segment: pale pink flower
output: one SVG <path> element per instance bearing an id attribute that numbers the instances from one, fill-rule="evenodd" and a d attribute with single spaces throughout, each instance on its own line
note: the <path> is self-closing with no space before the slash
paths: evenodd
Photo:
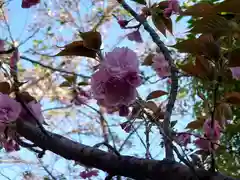
<path id="1" fill-rule="evenodd" d="M 127 35 L 128 40 L 137 42 L 138 43 L 142 43 L 143 41 L 143 40 L 139 31 L 139 30 L 135 31 L 134 31 L 128 34 Z"/>
<path id="2" fill-rule="evenodd" d="M 232 73 L 233 78 L 237 80 L 240 80 L 240 67 L 231 67 L 230 69 Z"/>
<path id="3" fill-rule="evenodd" d="M 21 111 L 21 107 L 20 103 L 19 103 L 10 97 L 6 94 L 4 94 L 0 93 L 0 126 L 5 126 L 5 124 L 13 122 L 18 118 Z"/>
<path id="4" fill-rule="evenodd" d="M 22 0 L 22 4 L 21 7 L 24 8 L 29 8 L 33 6 L 38 4 L 39 2 L 40 4 L 40 0 Z"/>
<path id="5" fill-rule="evenodd" d="M 110 52 L 105 55 L 105 59 L 102 63 L 98 71 L 94 73 L 91 79 L 91 86 L 93 93 L 94 98 L 98 101 L 98 103 L 110 108 L 115 107 L 129 106 L 131 104 L 135 101 L 137 93 L 136 89 L 141 83 L 141 79 L 139 75 L 139 62 L 135 53 L 131 50 L 127 48 L 116 48 L 111 52 Z"/>
<path id="6" fill-rule="evenodd" d="M 191 135 L 188 133 L 177 133 L 176 136 L 176 142 L 180 144 L 179 145 L 186 147 L 188 143 L 189 144 L 191 140 Z"/>
<path id="7" fill-rule="evenodd" d="M 218 122 L 219 121 L 214 120 L 214 127 L 212 130 L 211 125 L 211 119 L 207 119 L 204 123 L 203 128 L 204 135 L 209 139 L 214 140 L 215 140 L 215 141 L 220 139 L 221 128 Z"/>
<path id="8" fill-rule="evenodd" d="M 27 106 L 29 110 L 40 123 L 43 123 L 44 121 L 44 119 L 41 108 L 41 104 L 37 102 L 33 101 L 32 101 L 28 103 Z M 20 115 L 23 120 L 30 121 L 35 123 L 36 120 L 33 118 L 31 114 L 29 114 L 29 113 L 26 109 L 22 108 L 22 110 L 21 115 Z"/>
<path id="9" fill-rule="evenodd" d="M 170 71 L 168 63 L 165 59 L 164 55 L 162 54 L 158 54 L 154 56 L 152 62 L 153 60 L 153 62 L 152 66 L 154 70 L 155 70 L 159 77 L 163 78 L 169 76 L 170 76 Z"/>

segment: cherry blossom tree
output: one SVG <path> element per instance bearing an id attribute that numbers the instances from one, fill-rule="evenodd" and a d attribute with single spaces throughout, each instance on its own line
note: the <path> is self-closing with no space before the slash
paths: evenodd
<path id="1" fill-rule="evenodd" d="M 130 179 L 177 179 L 181 180 L 192 179 L 239 179 L 239 171 L 228 174 L 219 171 L 217 160 L 221 155 L 221 149 L 235 151 L 222 143 L 230 126 L 238 127 L 232 111 L 239 103 L 240 92 L 229 88 L 239 79 L 238 46 L 239 32 L 238 9 L 240 0 L 227 0 L 213 3 L 207 2 L 195 2 L 188 6 L 180 4 L 178 0 L 152 1 L 139 0 L 81 1 L 57 1 L 23 0 L 18 8 L 35 10 L 35 15 L 28 27 L 29 36 L 23 41 L 18 41 L 14 37 L 6 11 L 10 2 L 1 2 L 2 16 L 1 22 L 6 29 L 7 37 L 0 40 L 1 69 L 2 79 L 0 83 L 0 142 L 6 156 L 12 153 L 32 153 L 37 161 L 37 167 L 42 167 L 44 173 L 38 176 L 42 179 Z M 205 85 L 204 93 L 196 92 L 202 105 L 196 120 L 188 122 L 183 130 L 177 127 L 180 119 L 172 119 L 185 117 L 173 115 L 184 109 L 180 103 L 189 103 L 191 98 L 189 94 L 181 98 L 181 86 L 187 86 L 188 81 Z M 178 20 L 190 16 L 195 20 L 189 32 L 191 38 L 176 40 L 175 45 L 166 45 L 161 39 L 174 37 L 174 18 Z M 118 32 L 124 32 L 116 45 L 104 45 L 108 40 L 116 36 L 110 34 L 111 27 Z M 45 165 L 53 156 L 61 160 L 62 164 L 49 170 L 49 166 Z M 23 172 L 23 179 L 38 179 L 37 173 Z M 141 153 L 137 151 L 131 143 L 141 144 Z M 47 104 L 54 104 L 54 108 L 42 109 Z M 147 38 L 156 48 L 148 48 Z M 164 149 L 160 161 L 157 150 Z M 157 144 L 152 145 L 151 141 L 157 139 Z M 188 92 L 193 94 L 195 89 L 191 88 Z M 63 172 L 63 160 L 67 170 Z M 21 163 L 26 163 L 22 158 L 18 157 Z M 25 44 L 34 39 L 30 46 Z M 88 6 L 95 9 L 88 12 Z M 136 49 L 143 43 L 143 49 Z M 232 18 L 224 16 L 229 13 Z M 189 105 L 187 111 L 192 113 Z M 199 102 L 191 100 L 195 105 Z M 25 51 L 20 50 L 25 46 Z M 134 140 L 128 140 L 134 136 Z M 83 135 L 88 137 L 79 138 Z"/>

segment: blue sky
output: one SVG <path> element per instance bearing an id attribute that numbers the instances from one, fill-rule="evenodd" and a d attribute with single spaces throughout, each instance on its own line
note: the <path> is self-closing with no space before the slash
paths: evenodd
<path id="1" fill-rule="evenodd" d="M 13 38 L 19 41 L 25 40 L 30 34 L 26 31 L 27 26 L 31 21 L 35 9 L 21 9 L 21 0 L 13 0 L 8 7 L 9 7 L 8 16 L 11 31 Z M 104 51 L 108 51 L 112 49 L 116 44 L 119 40 L 122 35 L 126 34 L 126 31 L 120 29 L 118 24 L 114 22 L 109 29 L 106 29 L 108 36 L 104 43 Z M 4 163 L 0 166 L 3 171 L 0 171 L 12 179 L 18 179 L 20 178 L 15 178 L 17 170 L 23 168 L 27 170 L 32 168 L 25 165 L 13 168 L 9 168 L 10 164 L 9 165 Z M 163 156 L 163 151 L 160 151 L 159 146 L 159 141 L 160 137 L 157 131 L 153 133 L 151 138 L 152 142 L 152 148 L 153 154 L 158 155 L 156 159 L 161 159 Z M 140 94 L 144 97 L 151 91 L 158 89 L 162 89 L 166 88 L 166 83 L 158 83 L 155 85 L 149 85 L 139 88 Z M 134 149 L 130 151 L 123 151 L 123 154 L 129 154 L 129 153 L 133 155 L 137 153 L 144 156 L 144 149 L 139 140 L 135 135 L 134 140 Z M 125 39 L 116 46 L 127 46 L 133 50 L 137 50 L 141 52 L 146 46 L 145 44 L 136 44 Z M 183 34 L 186 29 L 184 20 L 180 22 L 182 23 L 174 24 L 173 29 L 174 34 L 178 36 Z M 177 125 L 177 129 L 183 129 L 189 120 L 191 120 L 191 116 L 185 117 L 176 116 L 171 119 L 176 120 L 183 119 Z M 35 158 L 34 154 L 26 150 L 20 151 L 20 155 L 23 159 L 31 161 Z M 92 145 L 99 142 L 99 139 L 91 137 L 82 136 L 81 142 Z M 57 163 L 56 168 L 60 171 L 64 172 L 67 167 L 63 159 Z M 112 115 L 106 117 L 110 124 L 116 119 L 120 122 L 124 122 L 126 119 Z M 148 34 L 141 28 L 142 35 L 147 42 L 149 46 L 154 46 Z M 48 101 L 42 101 L 43 109 L 53 107 L 57 105 L 56 103 L 51 103 Z M 162 35 L 161 38 L 166 44 L 174 44 L 174 37 L 170 36 L 166 39 Z M 32 42 L 33 38 L 21 47 L 20 50 L 22 52 L 32 46 Z M 128 135 L 119 128 L 113 129 L 122 139 Z M 140 67 L 146 74 L 153 74 L 152 68 Z M 49 154 L 43 159 L 50 164 L 52 159 L 49 158 L 51 153 L 47 153 Z M 66 36 L 71 37 L 68 33 L 72 33 L 67 29 L 60 31 L 66 34 Z M 0 31 L 3 38 L 5 38 L 9 35 Z M 143 135 L 145 129 L 140 129 L 138 134 Z M 23 62 L 26 67 L 30 67 L 30 63 Z M 81 13 L 84 13 L 84 9 L 81 9 Z M 37 37 L 41 39 L 41 35 Z M 131 3 L 133 6 L 134 8 L 134 3 Z M 71 138 L 77 138 L 76 136 Z"/>

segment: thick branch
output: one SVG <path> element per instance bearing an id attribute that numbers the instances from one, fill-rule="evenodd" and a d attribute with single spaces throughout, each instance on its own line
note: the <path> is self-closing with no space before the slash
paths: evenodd
<path id="1" fill-rule="evenodd" d="M 171 56 L 169 51 L 164 44 L 160 39 L 160 38 L 153 28 L 149 25 L 147 21 L 140 16 L 123 0 L 117 0 L 123 7 L 126 10 L 139 22 L 143 25 L 144 29 L 148 32 L 152 39 L 157 45 L 160 49 L 167 61 L 169 62 L 171 74 L 171 81 L 172 81 L 170 93 L 168 103 L 166 109 L 163 126 L 164 132 L 166 136 L 167 137 L 164 137 L 165 148 L 166 158 L 172 160 L 174 160 L 173 152 L 171 144 L 172 143 L 168 140 L 172 138 L 166 138 L 171 136 L 170 129 L 170 120 L 175 101 L 176 100 L 178 85 L 178 81 L 177 72 L 173 62 L 173 60 Z"/>
<path id="2" fill-rule="evenodd" d="M 190 169 L 182 164 L 175 162 L 167 160 L 159 161 L 142 159 L 129 156 L 122 156 L 120 157 L 112 153 L 107 152 L 78 143 L 59 135 L 49 132 L 47 137 L 39 128 L 27 122 L 19 121 L 17 123 L 17 132 L 24 137 L 40 147 L 41 148 L 51 151 L 69 160 L 73 160 L 87 166 L 97 168 L 114 175 L 119 175 L 136 179 L 138 180 L 145 179 L 157 180 L 161 179 L 176 180 L 174 179 L 182 180 L 186 180 L 195 178 Z M 199 177 L 199 180 L 235 180 L 235 179 L 218 174 L 214 174 L 210 172 L 201 169 L 197 169 L 196 172 Z"/>

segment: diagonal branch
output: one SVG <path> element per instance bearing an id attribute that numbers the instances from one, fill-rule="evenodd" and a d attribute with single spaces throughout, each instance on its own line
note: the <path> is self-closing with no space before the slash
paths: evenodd
<path id="1" fill-rule="evenodd" d="M 159 47 L 165 58 L 169 63 L 171 74 L 171 81 L 172 81 L 170 93 L 168 103 L 166 109 L 163 126 L 164 131 L 167 137 L 164 137 L 165 149 L 166 157 L 167 159 L 174 160 L 173 150 L 172 149 L 171 143 L 169 141 L 171 138 L 170 125 L 170 120 L 172 113 L 177 94 L 178 86 L 178 82 L 177 71 L 174 65 L 174 63 L 169 51 L 164 44 L 160 39 L 160 38 L 153 28 L 149 25 L 147 21 L 141 17 L 123 0 L 117 0 L 123 7 L 126 10 L 139 22 L 143 25 L 144 29 L 148 32 L 152 39 L 157 45 Z M 170 138 L 166 138 L 169 137 L 170 137 Z"/>
<path id="2" fill-rule="evenodd" d="M 61 156 L 69 160 L 73 160 L 78 162 L 86 166 L 93 167 L 104 171 L 110 174 L 123 176 L 133 178 L 139 180 L 147 179 L 156 180 L 162 179 L 175 180 L 189 180 L 195 178 L 191 171 L 188 167 L 176 162 L 168 160 L 159 161 L 153 160 L 148 160 L 134 157 L 130 156 L 118 156 L 112 153 L 103 151 L 98 149 L 75 142 L 71 140 L 60 135 L 49 132 L 48 131 L 48 135 L 44 134 L 39 128 L 33 125 L 26 121 L 17 121 L 17 132 L 24 137 L 40 147 L 41 148 L 52 151 L 52 152 Z M 214 173 L 201 169 L 196 169 L 196 173 L 200 180 L 238 180 L 233 178 L 222 175 L 218 173 Z"/>
<path id="3" fill-rule="evenodd" d="M 72 72 L 67 71 L 63 69 L 60 69 L 49 66 L 44 64 L 40 62 L 29 58 L 24 56 L 20 56 L 21 59 L 28 61 L 32 63 L 40 65 L 41 67 L 49 69 L 53 71 L 60 72 L 67 74 L 70 74 L 78 76 L 84 78 L 89 78 L 89 76 L 87 76 L 80 74 Z"/>

